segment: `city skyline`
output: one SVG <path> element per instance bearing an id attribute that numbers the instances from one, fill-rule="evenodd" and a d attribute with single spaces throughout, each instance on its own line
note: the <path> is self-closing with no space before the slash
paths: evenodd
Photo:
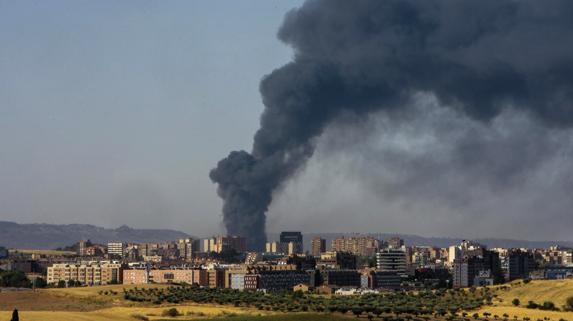
<path id="1" fill-rule="evenodd" d="M 125 0 L 121 1 L 33 0 L 0 0 L 0 320 L 23 321 L 99 320 L 312 321 L 562 321 L 573 320 L 573 81 L 573 1 L 569 0 L 244 0 Z"/>

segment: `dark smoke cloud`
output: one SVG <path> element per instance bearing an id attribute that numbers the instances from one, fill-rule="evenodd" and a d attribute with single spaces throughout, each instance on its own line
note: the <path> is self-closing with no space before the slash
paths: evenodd
<path id="1" fill-rule="evenodd" d="M 489 122 L 476 121 L 451 109 L 440 107 L 432 96 L 420 95 L 418 99 L 396 115 L 382 112 L 363 120 L 342 119 L 329 125 L 318 141 L 313 157 L 276 197 L 270 209 L 272 216 L 267 226 L 274 231 L 297 228 L 309 232 L 370 232 L 411 233 L 429 236 L 446 236 L 464 238 L 502 237 L 537 240 L 571 240 L 570 228 L 573 223 L 571 212 L 573 200 L 568 194 L 573 186 L 573 129 L 551 128 L 521 112 L 506 110 Z"/>
<path id="2" fill-rule="evenodd" d="M 315 138 L 321 135 L 327 125 L 343 117 L 366 117 L 376 111 L 392 112 L 406 106 L 414 94 L 421 92 L 433 93 L 441 106 L 448 106 L 480 121 L 489 121 L 507 109 L 519 110 L 539 120 L 547 127 L 569 127 L 573 121 L 573 19 L 573 1 L 506 0 L 473 0 L 459 1 L 435 0 L 415 1 L 411 0 L 333 1 L 308 1 L 300 8 L 287 14 L 278 38 L 295 49 L 294 61 L 274 71 L 261 82 L 261 90 L 265 109 L 261 118 L 261 127 L 256 134 L 252 152 L 233 152 L 211 172 L 211 179 L 219 184 L 218 191 L 224 202 L 224 222 L 228 232 L 251 237 L 251 246 L 260 248 L 265 238 L 265 217 L 274 191 L 312 155 Z"/>

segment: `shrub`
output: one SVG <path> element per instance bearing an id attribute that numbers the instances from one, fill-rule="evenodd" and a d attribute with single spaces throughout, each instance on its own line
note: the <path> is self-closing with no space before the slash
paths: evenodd
<path id="1" fill-rule="evenodd" d="M 353 307 L 352 309 L 352 313 L 357 317 L 358 317 L 363 313 L 363 309 L 359 307 Z"/>
<path id="2" fill-rule="evenodd" d="M 536 309 L 538 308 L 538 304 L 532 301 L 529 301 L 526 307 L 530 309 Z"/>
<path id="3" fill-rule="evenodd" d="M 136 314 L 132 314 L 131 317 L 135 319 L 145 321 L 149 321 L 149 318 L 146 316 L 141 314 L 135 313 Z"/>
<path id="4" fill-rule="evenodd" d="M 180 315 L 179 311 L 175 308 L 169 308 L 171 309 L 167 309 L 162 312 L 162 316 L 175 317 L 179 316 Z"/>
<path id="5" fill-rule="evenodd" d="M 566 299 L 565 308 L 567 311 L 573 311 L 573 296 L 571 297 L 569 297 Z"/>
<path id="6" fill-rule="evenodd" d="M 549 301 L 545 301 L 539 308 L 542 310 L 548 310 L 552 311 L 556 310 L 555 304 L 553 302 Z"/>
<path id="7" fill-rule="evenodd" d="M 520 304 L 520 300 L 517 298 L 516 298 L 512 300 L 512 304 L 515 306 L 519 306 Z"/>

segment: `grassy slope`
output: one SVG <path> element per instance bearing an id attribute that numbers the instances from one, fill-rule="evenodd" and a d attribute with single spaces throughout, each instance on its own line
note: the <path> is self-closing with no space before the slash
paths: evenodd
<path id="1" fill-rule="evenodd" d="M 20 312 L 20 319 L 28 321 L 72 321 L 76 320 L 111 321 L 134 321 L 133 314 L 142 314 L 148 316 L 151 320 L 164 319 L 161 315 L 163 311 L 171 307 L 175 307 L 184 315 L 191 313 L 196 317 L 204 314 L 203 318 L 208 317 L 212 318 L 228 314 L 249 315 L 272 314 L 252 309 L 213 305 L 201 305 L 192 303 L 177 305 L 164 305 L 160 306 L 130 302 L 123 299 L 123 289 L 136 287 L 131 285 L 112 285 L 108 286 L 56 289 L 47 289 L 31 292 L 0 293 L 0 320 L 10 320 L 12 309 L 18 308 Z M 99 295 L 99 291 L 111 291 L 119 292 L 117 295 Z M 138 285 L 137 287 L 166 287 L 168 285 Z M 191 319 L 192 315 L 176 318 L 180 320 Z"/>
<path id="2" fill-rule="evenodd" d="M 15 308 L 22 310 L 28 310 L 75 311 L 90 311 L 117 306 L 133 306 L 135 303 L 123 301 L 123 288 L 132 288 L 135 286 L 129 285 L 112 285 L 110 286 L 90 287 L 55 289 L 41 289 L 34 292 L 30 291 L 0 293 L 0 311 L 5 310 L 11 310 Z M 111 290 L 117 292 L 117 295 L 97 295 L 101 291 L 109 291 Z M 165 287 L 165 285 L 141 285 L 138 287 Z"/>
<path id="3" fill-rule="evenodd" d="M 528 301 L 533 301 L 539 303 L 543 303 L 543 301 L 552 301 L 558 307 L 564 306 L 566 298 L 573 296 L 573 280 L 546 280 L 542 281 L 532 281 L 528 284 L 524 284 L 520 282 L 513 283 L 510 291 L 507 292 L 503 291 L 500 292 L 500 298 L 504 299 L 503 305 L 511 305 L 511 301 L 515 298 L 518 298 L 522 304 L 527 304 Z"/>
<path id="4" fill-rule="evenodd" d="M 515 282 L 507 285 L 511 288 L 507 291 L 502 290 L 498 291 L 498 298 L 503 301 L 495 300 L 493 307 L 484 307 L 479 312 L 489 312 L 500 317 L 505 313 L 511 317 L 518 316 L 519 318 L 528 317 L 533 320 L 542 319 L 549 316 L 552 320 L 558 320 L 562 318 L 568 320 L 573 320 L 573 312 L 547 311 L 525 308 L 529 300 L 538 303 L 542 303 L 545 301 L 552 301 L 557 307 L 561 308 L 568 297 L 573 296 L 573 280 L 539 280 L 524 284 L 520 281 Z M 513 307 L 512 300 L 517 298 L 521 301 L 521 307 Z"/>
<path id="5" fill-rule="evenodd" d="M 87 312 L 55 311 L 19 311 L 20 319 L 28 321 L 67 321 L 82 320 L 105 321 L 136 321 L 131 315 L 138 314 L 147 316 L 152 320 L 168 320 L 170 319 L 161 316 L 162 312 L 171 306 L 153 307 L 117 307 Z M 194 318 L 201 318 L 201 319 L 223 317 L 223 314 L 237 314 L 250 315 L 246 319 L 250 320 L 256 316 L 260 311 L 252 311 L 244 309 L 225 306 L 191 305 L 177 305 L 176 308 L 184 315 L 189 312 L 193 312 L 194 316 L 183 316 L 176 318 L 170 320 L 188 320 Z M 0 311 L 0 320 L 10 320 L 12 311 Z M 223 319 L 230 320 L 229 316 Z"/>
<path id="6" fill-rule="evenodd" d="M 114 286 L 41 290 L 36 292 L 8 293 L 0 293 L 0 313 L 0 320 L 10 320 L 11 310 L 15 307 L 19 308 L 22 319 L 28 321 L 67 321 L 80 320 L 107 321 L 111 320 L 124 321 L 131 321 L 136 320 L 130 316 L 137 313 L 149 316 L 151 320 L 160 320 L 167 319 L 161 316 L 163 310 L 174 305 L 154 306 L 124 301 L 122 297 L 122 288 L 129 288 L 135 286 L 113 285 Z M 479 313 L 488 312 L 501 317 L 506 312 L 512 319 L 514 315 L 522 318 L 526 316 L 534 320 L 549 317 L 553 320 L 565 319 L 573 321 L 573 312 L 555 312 L 527 309 L 523 307 L 513 307 L 510 302 L 515 298 L 519 298 L 523 306 L 530 300 L 540 303 L 544 301 L 553 301 L 559 308 L 563 305 L 567 297 L 573 296 L 573 280 L 562 281 L 533 281 L 528 284 L 512 284 L 508 291 L 501 290 L 497 292 L 501 301 L 495 299 L 495 306 L 482 308 Z M 225 306 L 188 304 L 176 305 L 178 310 L 184 314 L 191 312 L 196 317 L 202 314 L 215 320 L 254 321 L 305 321 L 348 320 L 348 317 L 334 316 L 319 314 L 300 314 L 256 316 L 262 311 Z M 98 296 L 99 291 L 110 291 L 115 290 L 119 295 Z M 235 317 L 222 316 L 222 312 L 240 314 Z M 181 316 L 177 320 L 190 320 L 193 316 Z M 145 287 L 164 287 L 164 285 L 148 285 Z"/>

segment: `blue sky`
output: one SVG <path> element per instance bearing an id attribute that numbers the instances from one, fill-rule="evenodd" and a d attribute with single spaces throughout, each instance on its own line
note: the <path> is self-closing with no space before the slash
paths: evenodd
<path id="1" fill-rule="evenodd" d="M 106 226 L 166 227 L 202 234 L 215 233 L 220 230 L 220 203 L 207 172 L 232 149 L 249 149 L 262 107 L 258 87 L 261 77 L 290 60 L 293 52 L 275 37 L 285 13 L 301 1 L 0 1 L 0 219 L 20 222 L 89 223 Z"/>

